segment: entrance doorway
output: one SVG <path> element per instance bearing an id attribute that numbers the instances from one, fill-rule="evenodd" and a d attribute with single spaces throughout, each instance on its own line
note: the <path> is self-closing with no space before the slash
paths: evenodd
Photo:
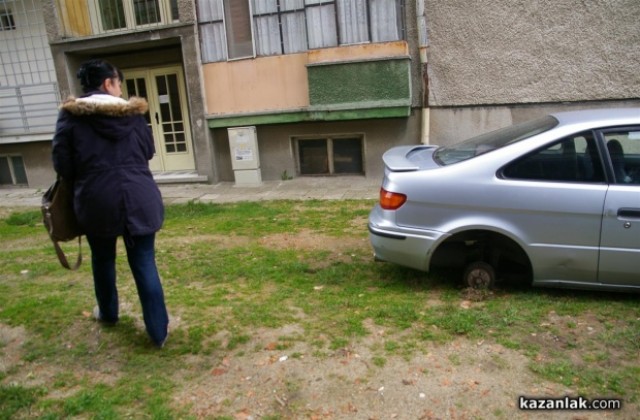
<path id="1" fill-rule="evenodd" d="M 180 66 L 146 70 L 134 69 L 124 71 L 125 81 L 123 85 L 123 96 L 127 97 L 136 96 L 145 98 L 149 105 L 149 111 L 145 116 L 147 122 L 153 133 L 156 153 L 150 163 L 151 170 L 157 172 L 195 170 L 195 166 L 191 136 L 183 73 Z"/>

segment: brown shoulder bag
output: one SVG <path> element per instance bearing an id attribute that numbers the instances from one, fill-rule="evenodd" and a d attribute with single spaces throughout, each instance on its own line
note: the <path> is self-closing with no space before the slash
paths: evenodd
<path id="1" fill-rule="evenodd" d="M 43 223 L 53 243 L 59 260 L 63 267 L 72 270 L 78 269 L 82 262 L 81 241 L 82 232 L 78 224 L 75 213 L 73 203 L 73 188 L 65 181 L 59 177 L 43 195 L 41 209 L 43 216 Z M 59 243 L 69 241 L 78 237 L 78 255 L 77 260 L 74 266 L 70 265 Z"/>

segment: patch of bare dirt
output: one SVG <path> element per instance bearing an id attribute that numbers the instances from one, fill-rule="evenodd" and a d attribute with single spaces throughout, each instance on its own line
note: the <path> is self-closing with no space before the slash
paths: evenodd
<path id="1" fill-rule="evenodd" d="M 347 238 L 342 237 L 340 238 L 324 235 L 308 230 L 304 230 L 296 233 L 283 233 L 270 235 L 260 238 L 259 243 L 264 246 L 268 246 L 277 249 L 290 249 L 308 251 L 330 251 L 338 253 L 369 246 L 366 238 L 351 237 Z"/>
<path id="2" fill-rule="evenodd" d="M 584 359 L 586 349 L 593 350 L 588 347 L 593 347 L 593 337 L 602 336 L 607 328 L 612 331 L 616 331 L 616 324 L 622 324 L 621 320 L 611 319 L 606 320 L 608 327 L 592 313 L 586 312 L 577 317 L 566 315 L 558 315 L 554 310 L 547 314 L 547 320 L 539 325 L 539 331 L 526 339 L 530 343 L 534 343 L 540 350 L 536 358 L 536 362 L 543 362 L 551 356 L 562 353 L 573 364 L 577 366 L 588 366 L 589 362 Z M 636 367 L 640 361 L 640 355 L 634 359 L 630 359 L 614 347 L 601 343 L 606 349 L 608 360 L 617 365 L 627 365 L 631 367 Z M 598 362 L 601 366 L 606 365 L 607 360 Z"/>
<path id="3" fill-rule="evenodd" d="M 6 374 L 21 363 L 22 355 L 22 346 L 26 338 L 26 331 L 21 327 L 13 328 L 7 325 L 0 323 L 0 355 L 2 356 L 0 359 L 0 373 Z"/>
<path id="4" fill-rule="evenodd" d="M 169 245 L 173 247 L 179 245 L 185 245 L 200 242 L 208 242 L 216 244 L 216 246 L 223 248 L 229 248 L 245 246 L 251 244 L 251 239 L 245 236 L 226 235 L 214 234 L 208 234 L 206 235 L 199 234 L 195 235 L 189 235 L 177 237 L 170 237 L 159 235 L 158 238 L 158 244 L 165 245 Z"/>
<path id="5" fill-rule="evenodd" d="M 237 419 L 258 419 L 264 416 L 278 414 L 284 418 L 327 419 L 421 419 L 524 418 L 591 419 L 612 417 L 610 413 L 581 413 L 569 416 L 562 412 L 526 413 L 518 410 L 518 399 L 520 395 L 541 396 L 575 395 L 575 391 L 553 383 L 542 381 L 528 370 L 529 358 L 499 345 L 460 339 L 444 346 L 430 345 L 420 354 L 408 359 L 396 356 L 387 358 L 383 366 L 376 362 L 367 345 L 359 344 L 322 355 L 314 355 L 314 349 L 300 342 L 285 350 L 278 350 L 273 341 L 275 337 L 281 338 L 288 331 L 259 331 L 254 337 L 256 351 L 248 354 L 228 355 L 219 360 L 213 360 L 210 368 L 199 376 L 186 378 L 174 398 L 175 404 L 187 409 L 199 419 L 227 416 Z M 633 418 L 633 411 L 616 412 L 616 418 Z"/>
<path id="6" fill-rule="evenodd" d="M 62 398 L 72 395 L 78 391 L 78 387 L 57 388 L 51 386 L 59 374 L 69 375 L 68 367 L 50 364 L 46 359 L 38 359 L 31 362 L 24 362 L 25 351 L 23 347 L 29 338 L 23 327 L 14 328 L 0 323 L 0 373 L 5 374 L 9 377 L 11 383 L 17 383 L 25 387 L 45 386 L 49 388 L 48 398 Z M 114 385 L 120 376 L 121 366 L 115 363 L 116 357 L 109 357 L 100 361 L 98 365 L 86 366 L 74 365 L 74 371 L 70 374 L 79 382 L 86 379 L 90 382 Z M 79 343 L 87 346 L 87 351 L 94 352 L 100 347 L 108 344 L 108 339 L 103 337 L 103 328 L 96 322 L 87 335 L 85 327 L 70 328 L 65 331 L 65 347 L 71 353 Z M 88 319 L 92 316 L 88 311 L 83 316 Z"/>

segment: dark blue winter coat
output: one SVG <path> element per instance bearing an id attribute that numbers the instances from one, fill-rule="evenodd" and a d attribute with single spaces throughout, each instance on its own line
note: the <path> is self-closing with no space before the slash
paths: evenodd
<path id="1" fill-rule="evenodd" d="M 127 233 L 134 236 L 151 234 L 159 230 L 163 223 L 164 209 L 160 192 L 151 174 L 148 163 L 155 153 L 153 138 L 144 116 L 148 108 L 147 102 L 141 98 L 132 98 L 128 101 L 109 95 L 97 92 L 81 98 L 70 98 L 62 104 L 52 147 L 52 157 L 55 170 L 64 179 L 71 181 L 74 187 L 74 206 L 79 223 L 86 234 L 101 236 L 118 236 Z"/>

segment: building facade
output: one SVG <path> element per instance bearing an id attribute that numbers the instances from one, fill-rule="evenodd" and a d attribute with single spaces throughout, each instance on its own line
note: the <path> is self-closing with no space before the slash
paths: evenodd
<path id="1" fill-rule="evenodd" d="M 273 180 L 301 176 L 357 175 L 378 178 L 382 173 L 381 153 L 392 143 L 415 143 L 421 131 L 421 77 L 416 36 L 415 3 L 402 0 L 331 0 L 262 0 L 119 0 L 78 2 L 71 0 L 15 0 L 11 4 L 30 2 L 40 6 L 48 40 L 58 102 L 67 96 L 81 94 L 75 71 L 84 60 L 101 57 L 117 65 L 125 73 L 124 96 L 146 96 L 150 106 L 148 121 L 156 142 L 156 155 L 150 165 L 159 182 L 204 182 Z M 29 186 L 45 186 L 53 177 L 48 151 L 54 126 L 49 124 L 48 136 L 32 165 L 25 165 Z M 247 150 L 245 137 L 238 137 L 238 133 L 251 139 L 251 148 Z M 250 168 L 250 179 L 237 169 Z M 31 175 L 37 167 L 40 175 Z"/>
<path id="2" fill-rule="evenodd" d="M 158 152 L 150 164 L 158 182 L 219 182 L 256 183 L 293 177 L 357 175 L 372 178 L 382 177 L 382 152 L 395 145 L 425 143 L 448 145 L 471 136 L 557 110 L 606 106 L 637 106 L 640 95 L 640 30 L 640 3 L 634 0 L 553 1 L 367 0 L 0 0 L 0 100 L 0 184 L 46 187 L 54 176 L 49 152 L 59 103 L 64 97 L 81 93 L 75 72 L 82 61 L 98 57 L 109 60 L 125 72 L 124 96 L 145 96 L 151 106 L 147 118 Z"/>

